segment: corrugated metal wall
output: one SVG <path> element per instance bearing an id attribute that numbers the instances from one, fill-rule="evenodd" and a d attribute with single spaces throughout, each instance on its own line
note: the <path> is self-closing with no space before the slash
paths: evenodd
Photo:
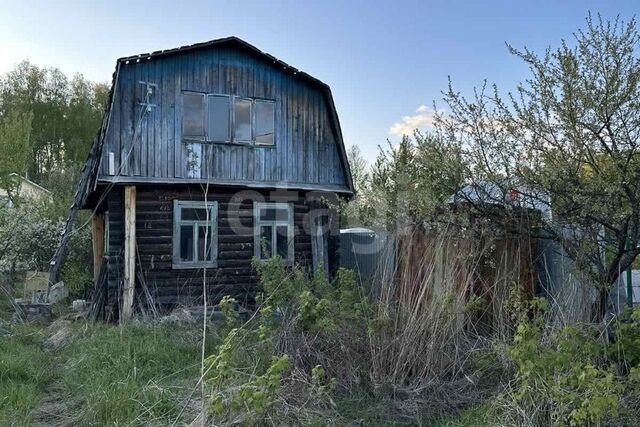
<path id="1" fill-rule="evenodd" d="M 395 246 L 394 242 L 386 232 L 376 232 L 372 230 L 359 228 L 357 229 L 345 229 L 340 231 L 340 263 L 342 267 L 353 270 L 363 282 L 370 282 L 384 274 L 389 272 L 389 278 L 396 267 Z"/>

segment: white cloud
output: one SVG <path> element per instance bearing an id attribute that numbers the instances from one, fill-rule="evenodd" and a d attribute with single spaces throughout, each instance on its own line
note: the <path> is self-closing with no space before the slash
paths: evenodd
<path id="1" fill-rule="evenodd" d="M 394 124 L 390 127 L 389 132 L 392 135 L 400 136 L 405 135 L 412 135 L 415 129 L 422 130 L 432 128 L 434 124 L 434 120 L 436 111 L 424 105 L 420 105 L 416 110 L 414 115 L 406 116 L 402 117 L 401 121 Z"/>

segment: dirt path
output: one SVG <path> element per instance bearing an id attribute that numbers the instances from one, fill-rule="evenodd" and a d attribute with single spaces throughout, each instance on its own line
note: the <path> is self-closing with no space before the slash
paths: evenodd
<path id="1" fill-rule="evenodd" d="M 55 377 L 51 384 L 47 387 L 42 398 L 32 412 L 33 425 L 45 427 L 61 427 L 74 425 L 70 416 L 68 396 L 64 396 L 59 378 Z M 57 320 L 46 329 L 46 338 L 43 344 L 44 351 L 49 355 L 51 362 L 51 368 L 52 372 L 57 373 L 62 369 L 59 358 L 57 356 L 62 348 L 69 344 L 73 336 L 73 332 L 70 322 L 65 320 Z"/>

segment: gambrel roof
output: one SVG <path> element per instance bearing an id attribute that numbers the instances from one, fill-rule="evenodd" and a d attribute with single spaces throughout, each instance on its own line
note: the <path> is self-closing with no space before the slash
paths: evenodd
<path id="1" fill-rule="evenodd" d="M 162 58 L 214 47 L 229 47 L 240 50 L 281 70 L 291 76 L 319 89 L 323 94 L 328 111 L 328 116 L 337 144 L 338 152 L 345 176 L 347 191 L 341 191 L 347 196 L 353 195 L 353 184 L 339 121 L 330 87 L 326 84 L 312 76 L 293 67 L 269 54 L 262 51 L 250 44 L 236 37 L 226 37 L 205 42 L 164 50 L 124 57 L 118 59 L 101 127 L 92 145 L 78 188 L 78 198 L 79 206 L 85 206 L 90 195 L 95 189 L 97 184 L 103 147 L 109 124 L 111 112 L 114 100 L 114 94 L 121 66 L 133 63 L 138 63 L 151 60 L 155 58 Z"/>

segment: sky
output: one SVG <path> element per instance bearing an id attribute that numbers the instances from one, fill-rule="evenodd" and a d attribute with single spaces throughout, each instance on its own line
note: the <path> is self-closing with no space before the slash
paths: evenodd
<path id="1" fill-rule="evenodd" d="M 70 75 L 79 72 L 93 81 L 109 82 L 118 57 L 169 48 L 234 35 L 331 85 L 347 146 L 358 144 L 367 160 L 374 161 L 379 147 L 399 140 L 402 134 L 429 125 L 435 101 L 437 109 L 443 108 L 441 91 L 446 90 L 449 76 L 455 89 L 467 94 L 484 81 L 495 83 L 506 93 L 527 77 L 527 68 L 508 53 L 505 43 L 521 48 L 525 46 L 542 53 L 547 46 L 557 47 L 562 39 L 572 40 L 572 33 L 583 26 L 588 12 L 601 13 L 604 18 L 614 18 L 619 14 L 626 21 L 640 11 L 640 0 L 580 1 L 567 0 L 507 1 L 492 0 L 472 1 L 393 1 L 385 2 L 352 0 L 330 1 L 277 0 L 207 1 L 71 1 L 20 1 L 0 0 L 0 73 L 5 73 L 25 58 L 38 65 L 57 67 Z"/>

